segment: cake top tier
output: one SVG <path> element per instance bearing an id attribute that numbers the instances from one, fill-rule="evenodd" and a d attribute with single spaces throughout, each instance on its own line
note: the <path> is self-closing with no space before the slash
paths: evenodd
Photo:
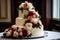
<path id="1" fill-rule="evenodd" d="M 33 4 L 31 2 L 28 2 L 26 1 L 20 4 L 19 6 L 19 9 L 22 9 L 22 10 L 28 10 L 30 11 L 35 8 L 34 7 Z M 34 10 L 35 11 L 35 10 Z"/>
<path id="2" fill-rule="evenodd" d="M 29 8 L 33 8 L 33 6 L 31 2 L 24 1 L 26 2 L 21 3 L 19 7 L 20 8 L 26 8 L 24 7 Z"/>

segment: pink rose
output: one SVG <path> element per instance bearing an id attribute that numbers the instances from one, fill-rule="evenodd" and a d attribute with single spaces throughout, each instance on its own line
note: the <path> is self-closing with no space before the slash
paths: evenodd
<path id="1" fill-rule="evenodd" d="M 22 36 L 23 36 L 23 32 L 20 32 L 19 35 Z"/>
<path id="2" fill-rule="evenodd" d="M 27 31 L 27 36 L 28 36 L 32 33 L 30 31 Z"/>

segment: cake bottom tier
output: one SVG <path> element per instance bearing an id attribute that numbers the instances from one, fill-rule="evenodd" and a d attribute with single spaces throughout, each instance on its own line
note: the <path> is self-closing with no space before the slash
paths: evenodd
<path id="1" fill-rule="evenodd" d="M 12 27 L 13 29 L 8 29 L 8 31 L 7 30 L 5 30 L 5 34 L 4 35 L 5 35 L 5 37 L 7 37 L 7 38 L 11 38 L 11 37 L 14 38 L 15 37 L 15 38 L 26 38 L 24 36 L 21 37 L 19 37 L 19 35 L 18 32 L 23 32 L 22 34 L 19 34 L 22 35 L 23 34 L 23 35 L 25 35 L 25 33 L 27 34 L 27 31 L 29 35 L 31 35 L 31 36 L 28 36 L 26 35 L 27 38 L 32 38 L 32 37 L 41 37 L 44 36 L 44 30 L 43 30 L 43 25 L 40 26 L 41 28 L 33 28 L 29 31 L 28 29 L 25 29 L 25 27 L 22 26 L 12 25 Z M 18 29 L 21 31 L 18 31 Z M 14 35 L 12 36 L 12 34 Z M 24 29 L 21 29 L 24 28 Z M 12 31 L 12 30 L 14 30 Z M 23 31 L 23 30 L 25 30 Z M 11 33 L 13 33 L 11 34 Z M 15 31 L 14 31 L 15 30 Z M 7 32 L 6 31 L 7 31 Z M 18 32 L 17 31 L 18 31 Z M 30 33 L 30 34 L 29 33 Z M 11 36 L 10 36 L 11 35 Z"/>
<path id="2" fill-rule="evenodd" d="M 44 30 L 43 25 L 40 26 L 41 28 L 42 29 L 38 28 L 34 28 L 30 30 L 32 34 L 31 37 L 37 37 L 44 36 L 44 32 L 43 28 Z M 26 27 L 22 26 L 13 25 L 14 28 L 18 27 L 20 28 L 24 28 Z"/>

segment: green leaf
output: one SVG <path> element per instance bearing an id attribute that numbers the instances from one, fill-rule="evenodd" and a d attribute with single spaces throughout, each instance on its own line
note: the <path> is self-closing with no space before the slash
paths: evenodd
<path id="1" fill-rule="evenodd" d="M 40 18 L 41 18 L 41 16 L 37 17 Z"/>
<path id="2" fill-rule="evenodd" d="M 17 10 L 23 10 L 23 8 L 17 8 Z"/>
<path id="3" fill-rule="evenodd" d="M 24 18 L 28 18 L 28 15 L 24 15 Z"/>
<path id="4" fill-rule="evenodd" d="M 40 28 L 41 29 L 40 25 L 36 24 L 34 24 L 34 28 Z"/>
<path id="5" fill-rule="evenodd" d="M 35 11 L 35 8 L 32 8 L 32 11 L 34 9 Z"/>

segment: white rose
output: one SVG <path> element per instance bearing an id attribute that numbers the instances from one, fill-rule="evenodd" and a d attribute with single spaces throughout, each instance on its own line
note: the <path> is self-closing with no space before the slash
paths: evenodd
<path id="1" fill-rule="evenodd" d="M 33 7 L 32 3 L 29 3 L 27 4 L 29 8 L 33 8 Z"/>
<path id="2" fill-rule="evenodd" d="M 14 31 L 13 36 L 14 37 L 18 37 L 18 32 Z"/>
<path id="3" fill-rule="evenodd" d="M 20 8 L 22 8 L 25 3 L 21 3 L 19 7 Z"/>
<path id="4" fill-rule="evenodd" d="M 38 24 L 37 23 L 39 19 L 40 18 L 32 18 L 31 22 L 33 22 L 34 24 Z"/>
<path id="5" fill-rule="evenodd" d="M 6 32 L 6 36 L 8 37 L 11 36 L 11 32 L 7 31 L 9 32 Z"/>
<path id="6" fill-rule="evenodd" d="M 33 23 L 26 23 L 25 25 L 28 30 L 31 30 L 33 25 L 31 24 Z"/>

